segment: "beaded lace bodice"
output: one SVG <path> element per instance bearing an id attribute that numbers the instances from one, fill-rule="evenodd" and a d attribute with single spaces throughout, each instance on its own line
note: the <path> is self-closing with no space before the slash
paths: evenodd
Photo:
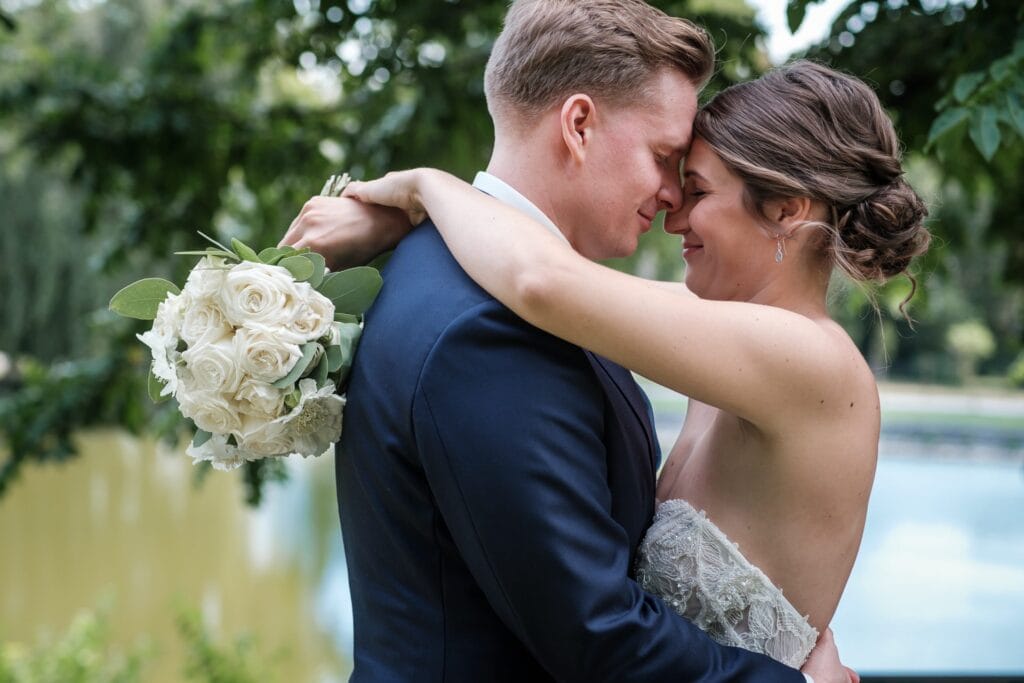
<path id="1" fill-rule="evenodd" d="M 658 506 L 653 522 L 640 546 L 637 568 L 638 581 L 645 590 L 664 599 L 671 607 L 705 631 L 717 642 L 765 654 L 796 669 L 803 664 L 817 640 L 817 631 L 784 597 L 764 573 L 748 561 L 718 527 L 684 500 L 668 500 Z"/>

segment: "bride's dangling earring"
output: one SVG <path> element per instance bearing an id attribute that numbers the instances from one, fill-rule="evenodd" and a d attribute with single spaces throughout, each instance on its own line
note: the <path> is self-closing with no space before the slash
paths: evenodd
<path id="1" fill-rule="evenodd" d="M 782 263 L 784 256 L 783 241 L 783 237 L 779 236 L 777 239 L 777 248 L 775 254 L 775 259 L 776 263 Z"/>

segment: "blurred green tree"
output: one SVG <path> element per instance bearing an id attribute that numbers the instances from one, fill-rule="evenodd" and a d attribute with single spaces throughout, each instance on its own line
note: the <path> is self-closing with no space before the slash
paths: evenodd
<path id="1" fill-rule="evenodd" d="M 930 204 L 933 247 L 921 265 L 923 286 L 913 311 L 918 323 L 916 334 L 904 320 L 893 319 L 896 342 L 889 360 L 894 375 L 951 382 L 961 374 L 944 343 L 950 327 L 966 319 L 977 319 L 995 335 L 996 351 L 978 367 L 982 373 L 1005 377 L 1009 365 L 1021 351 L 1024 334 L 1024 242 L 1020 238 L 1024 208 L 1024 194 L 1019 191 L 1024 152 L 1024 4 L 981 0 L 852 0 L 836 18 L 826 39 L 807 55 L 859 76 L 872 84 L 893 117 L 910 161 L 910 176 Z M 863 337 L 871 337 L 879 322 L 855 304 L 845 319 Z M 797 28 L 812 0 L 791 0 L 788 5 L 790 28 Z"/>
<path id="2" fill-rule="evenodd" d="M 123 284 L 148 274 L 180 281 L 191 264 L 169 254 L 198 246 L 197 228 L 257 245 L 275 244 L 305 199 L 318 191 L 325 177 L 342 169 L 365 178 L 395 168 L 431 164 L 468 177 L 488 160 L 492 133 L 482 91 L 483 67 L 507 5 L 504 0 L 346 0 L 233 0 L 221 3 L 160 0 L 0 0 L 0 153 L 0 198 L 4 200 L 0 316 L 15 323 L 0 333 L 0 353 L 15 360 L 0 375 L 0 430 L 7 453 L 0 467 L 0 494 L 25 463 L 73 456 L 75 431 L 93 424 L 115 424 L 177 436 L 175 415 L 145 405 L 145 355 L 134 336 L 142 328 L 105 312 L 106 299 Z M 709 90 L 759 74 L 768 64 L 757 40 L 762 34 L 744 0 L 664 0 L 651 4 L 704 23 L 719 42 L 721 66 Z M 645 259 L 661 276 L 678 269 L 677 244 L 652 238 L 628 268 Z M 249 463 L 243 471 L 251 502 L 258 502 L 264 480 L 284 476 L 279 462 Z"/>

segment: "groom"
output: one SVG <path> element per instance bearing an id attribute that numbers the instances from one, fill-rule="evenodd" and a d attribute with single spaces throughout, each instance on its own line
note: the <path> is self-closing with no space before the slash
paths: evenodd
<path id="1" fill-rule="evenodd" d="M 337 457 L 337 490 L 355 618 L 355 681 L 583 681 L 804 683 L 802 674 L 760 655 L 718 645 L 659 599 L 643 592 L 631 577 L 637 547 L 651 519 L 659 454 L 646 400 L 627 370 L 526 324 L 475 285 L 455 263 L 433 226 L 426 222 L 403 240 L 384 272 L 385 287 L 369 315 L 348 390 L 349 401 Z M 679 163 L 690 142 L 697 92 L 713 70 L 713 48 L 706 34 L 688 21 L 669 17 L 639 0 L 516 0 L 486 68 L 486 93 L 497 136 L 488 171 L 477 175 L 478 188 L 536 217 L 587 257 L 598 259 L 630 254 L 658 211 L 680 208 Z M 357 210 L 349 200 L 322 200 L 309 204 L 285 239 L 330 252 L 330 237 L 317 243 L 314 214 L 325 211 L 343 222 Z M 831 649 L 813 672 L 818 683 L 847 680 Z"/>

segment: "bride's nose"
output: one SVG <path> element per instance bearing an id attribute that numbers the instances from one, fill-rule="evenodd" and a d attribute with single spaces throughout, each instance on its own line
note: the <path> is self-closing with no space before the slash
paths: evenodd
<path id="1" fill-rule="evenodd" d="M 688 221 L 688 211 L 684 208 L 677 211 L 667 213 L 664 222 L 664 229 L 667 234 L 685 235 L 691 230 Z"/>

